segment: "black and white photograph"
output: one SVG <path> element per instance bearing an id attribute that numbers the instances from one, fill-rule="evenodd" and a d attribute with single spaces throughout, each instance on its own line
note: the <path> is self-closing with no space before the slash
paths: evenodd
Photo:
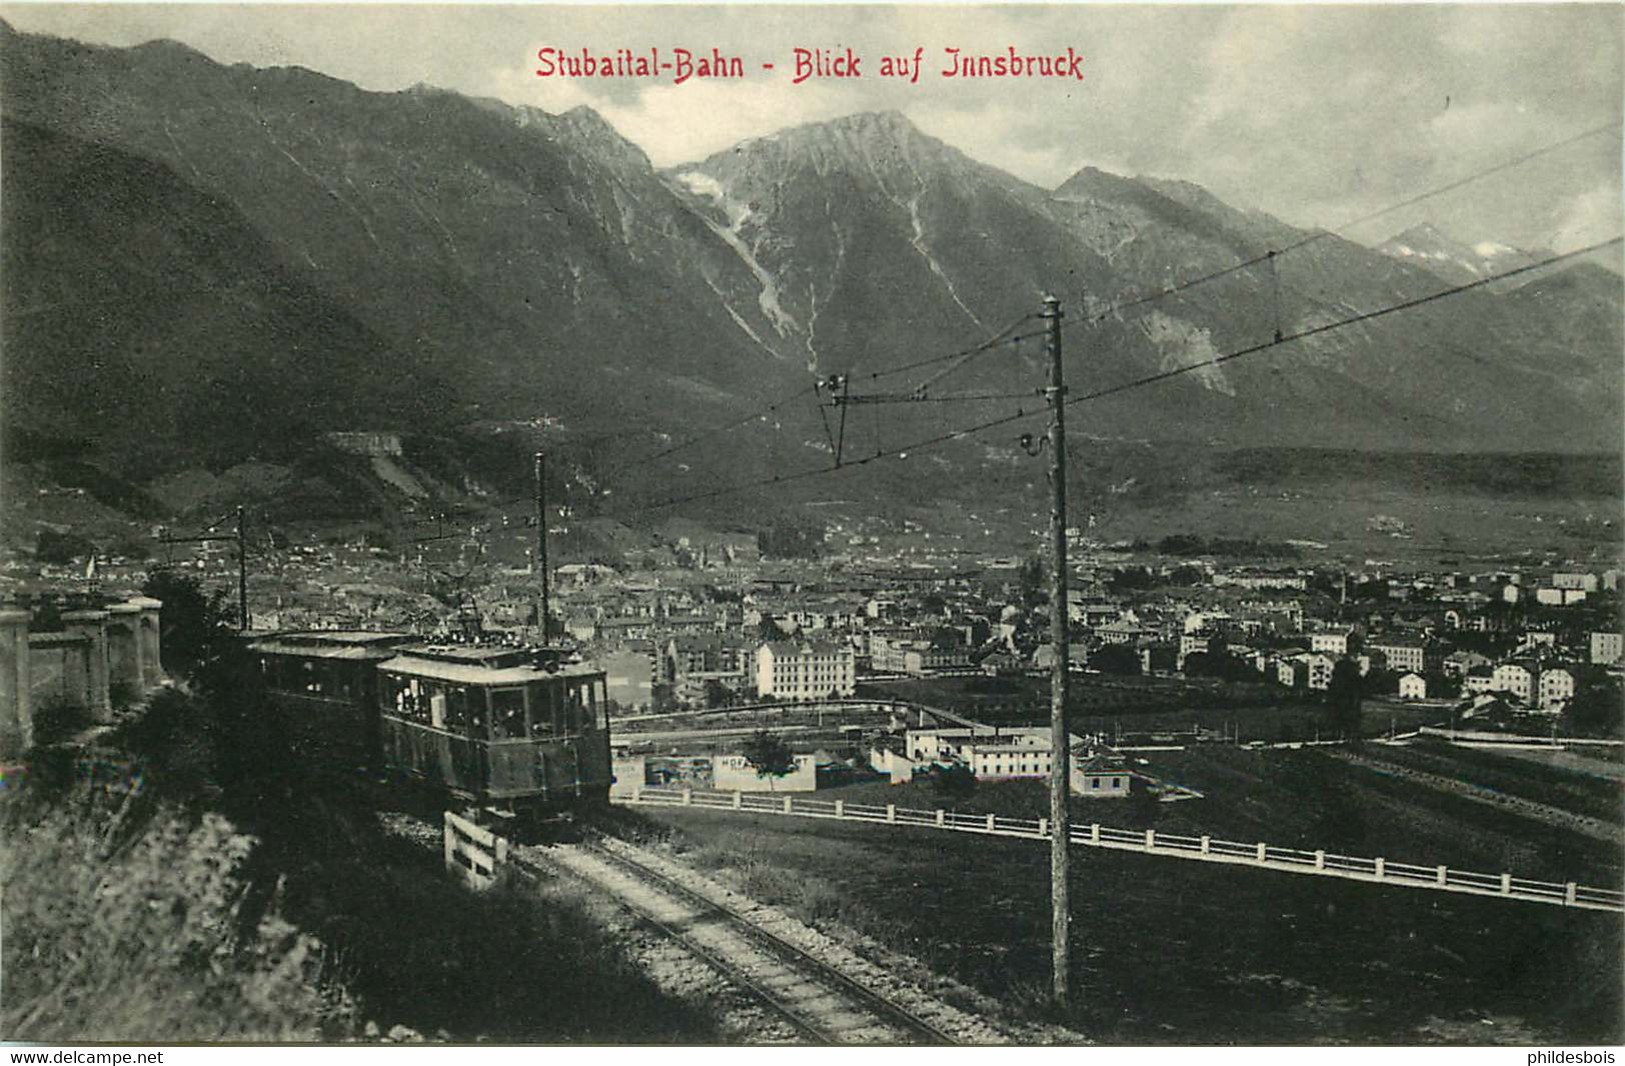
<path id="1" fill-rule="evenodd" d="M 1184 1063 L 1245 1047 L 1265 1058 L 1492 1047 L 1506 1066 L 1605 1066 L 1625 1051 L 1625 197 L 1625 4 L 730 4 L 56 3 L 0 1 L 0 1036 L 10 1063 L 188 1066 L 299 1044 L 322 1056 L 409 1045 L 432 1056 L 752 1048 L 1102 1047 Z"/>

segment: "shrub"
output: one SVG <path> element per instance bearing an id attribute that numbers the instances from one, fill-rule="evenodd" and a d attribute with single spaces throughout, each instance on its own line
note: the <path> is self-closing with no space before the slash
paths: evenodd
<path id="1" fill-rule="evenodd" d="M 62 743 L 88 727 L 92 720 L 88 709 L 83 703 L 61 695 L 55 695 L 33 710 L 32 715 L 35 745 L 40 746 Z"/>
<path id="2" fill-rule="evenodd" d="M 0 866 L 5 902 L 0 957 L 6 979 L 0 1021 L 8 1038 L 48 1042 L 110 1041 L 123 1043 L 243 1040 L 316 1040 L 341 1034 L 346 1025 L 343 1008 L 319 992 L 320 946 L 279 917 L 273 908 L 256 917 L 245 909 L 242 868 L 255 843 L 216 814 L 193 821 L 132 794 L 81 789 L 67 796 L 64 804 L 30 816 L 25 798 L 8 797 Z M 150 811 L 144 826 L 132 825 L 142 808 Z"/>
<path id="3" fill-rule="evenodd" d="M 112 683 L 109 687 L 109 699 L 113 709 L 122 711 L 134 706 L 138 700 L 140 693 L 136 686 L 127 681 L 120 680 Z"/>

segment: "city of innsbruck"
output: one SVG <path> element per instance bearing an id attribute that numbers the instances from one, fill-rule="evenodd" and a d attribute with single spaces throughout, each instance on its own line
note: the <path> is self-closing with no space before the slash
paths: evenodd
<path id="1" fill-rule="evenodd" d="M 1616 3 L 1094 4 L 0 3 L 0 1039 L 11 1064 L 86 1066 L 351 1061 L 409 1047 L 432 1061 L 857 1055 L 925 1061 L 951 1046 L 1231 1065 L 1314 1061 L 1611 1066 L 1625 1048 L 1625 204 L 1625 6 Z"/>

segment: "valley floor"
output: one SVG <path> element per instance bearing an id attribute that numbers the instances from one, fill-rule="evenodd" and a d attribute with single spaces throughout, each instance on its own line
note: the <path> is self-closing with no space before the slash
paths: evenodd
<path id="1" fill-rule="evenodd" d="M 1624 1036 L 1618 966 L 1625 923 L 1620 916 L 1167 861 L 1126 853 L 1088 851 L 1073 864 L 1074 1007 L 1060 1020 L 1095 1041 L 1122 1044 L 1428 1044 L 1616 1043 Z M 1030 843 L 919 830 L 663 808 L 650 814 L 647 832 L 666 837 L 674 854 L 717 879 L 830 931 L 849 928 L 970 986 L 1017 1016 L 1042 1016 L 1048 976 L 1048 851 Z"/>

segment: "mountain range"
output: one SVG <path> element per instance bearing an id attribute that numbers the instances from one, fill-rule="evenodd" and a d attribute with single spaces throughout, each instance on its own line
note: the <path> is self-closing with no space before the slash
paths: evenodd
<path id="1" fill-rule="evenodd" d="M 378 94 L 306 69 L 224 65 L 173 41 L 120 49 L 16 32 L 0 22 L 4 389 L 8 434 L 52 441 L 131 484 L 247 463 L 298 464 L 333 430 L 399 432 L 423 454 L 508 456 L 462 472 L 470 492 L 521 486 L 527 452 L 541 446 L 561 455 L 557 474 L 601 500 L 647 501 L 829 464 L 835 442 L 850 459 L 1038 405 L 1045 368 L 1036 312 L 1046 291 L 1063 299 L 1069 389 L 1077 397 L 1411 300 L 1535 261 L 1515 248 L 1460 245 L 1428 226 L 1372 248 L 1231 207 L 1193 184 L 1086 170 L 1047 190 L 972 159 L 893 113 L 861 114 L 755 138 L 690 164 L 663 169 L 586 107 L 559 115 L 425 87 Z M 1593 262 L 1576 261 L 1074 406 L 1073 431 L 1089 439 L 1228 447 L 1306 447 L 1453 452 L 1617 450 L 1624 382 L 1621 278 Z M 841 492 L 961 492 L 997 475 L 1030 421 L 1000 434 L 947 442 L 925 462 L 853 478 Z M 849 391 L 924 395 L 934 401 L 828 407 L 830 374 L 847 374 Z M 1166 288 L 1290 247 L 1273 259 L 1167 295 Z M 947 358 L 1005 330 L 1019 339 L 962 360 Z"/>

